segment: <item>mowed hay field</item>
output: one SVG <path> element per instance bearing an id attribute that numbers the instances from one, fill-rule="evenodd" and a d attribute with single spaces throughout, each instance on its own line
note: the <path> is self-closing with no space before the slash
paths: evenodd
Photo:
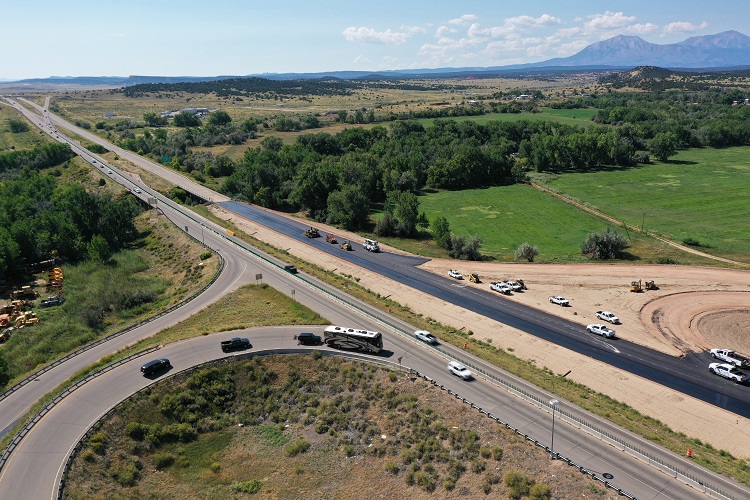
<path id="1" fill-rule="evenodd" d="M 556 197 L 527 185 L 516 185 L 457 191 L 439 191 L 420 196 L 420 210 L 424 211 L 430 221 L 439 216 L 447 217 L 452 234 L 468 236 L 479 235 L 482 240 L 481 254 L 502 261 L 513 261 L 515 252 L 520 244 L 527 242 L 538 247 L 540 251 L 535 262 L 589 262 L 588 258 L 580 253 L 580 245 L 591 231 L 603 231 L 608 227 L 613 227 L 611 223 L 577 208 Z M 708 265 L 713 263 L 707 259 L 687 254 L 651 237 L 614 227 L 630 240 L 624 262 L 656 263 L 660 257 L 669 257 L 682 264 Z M 433 257 L 447 257 L 432 241 L 399 240 L 383 238 L 383 242 L 420 254 Z"/>
<path id="2" fill-rule="evenodd" d="M 726 258 L 750 263 L 750 213 L 747 193 L 750 192 L 750 146 L 722 149 L 692 149 L 680 152 L 669 161 L 629 168 L 615 168 L 585 173 L 569 173 L 553 176 L 546 181 L 547 185 L 622 221 L 680 242 L 689 238 L 700 243 L 699 250 Z"/>

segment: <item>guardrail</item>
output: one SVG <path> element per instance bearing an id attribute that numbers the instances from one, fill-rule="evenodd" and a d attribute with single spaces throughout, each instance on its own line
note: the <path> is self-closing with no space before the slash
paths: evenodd
<path id="1" fill-rule="evenodd" d="M 553 452 L 550 448 L 529 435 L 522 432 L 518 429 L 468 400 L 457 393 L 436 382 L 435 380 L 415 370 L 411 370 L 411 372 L 458 399 L 476 409 L 481 413 L 519 435 L 532 442 L 537 446 L 542 448 L 551 454 L 554 453 L 556 459 L 563 461 L 574 467 L 578 468 L 580 472 L 589 475 L 594 479 L 602 483 L 605 487 L 610 488 L 618 492 L 618 494 L 630 499 L 635 500 L 636 497 L 614 484 L 609 482 L 604 476 L 600 476 L 597 472 L 589 470 L 557 452 Z M 561 411 L 557 410 L 558 414 Z"/>
<path id="2" fill-rule="evenodd" d="M 730 494 L 713 485 L 709 484 L 687 471 L 667 462 L 588 422 L 558 407 L 555 411 L 559 418 L 563 419 L 591 435 L 621 450 L 640 461 L 649 465 L 707 495 L 720 499 L 734 500 Z M 438 347 L 432 347 L 447 356 L 457 359 L 514 394 L 541 408 L 551 412 L 549 402 L 531 394 L 510 382 L 502 379 L 472 363 L 464 360 Z"/>
<path id="3" fill-rule="evenodd" d="M 93 423 L 87 429 L 67 456 L 60 473 L 60 482 L 57 486 L 57 498 L 61 500 L 67 473 L 70 466 L 75 457 L 89 438 L 99 427 L 103 421 L 111 416 L 122 405 L 149 389 L 154 384 L 149 384 L 128 396 L 111 408 Z M 278 354 L 294 354 L 311 353 L 312 349 L 269 349 L 247 353 L 227 356 L 189 367 L 190 370 L 223 363 L 230 360 L 247 359 L 257 356 L 268 356 Z M 405 371 L 390 361 L 370 357 L 356 353 L 352 353 L 325 351 L 318 351 L 324 356 L 337 356 L 382 364 Z M 179 371 L 158 379 L 159 382 L 179 375 L 183 371 Z M 0 472 L 2 469 L 2 464 L 0 464 Z"/>
<path id="4" fill-rule="evenodd" d="M 86 345 L 47 365 L 31 374 L 0 394 L 0 402 L 4 399 L 41 375 L 82 353 L 109 341 L 168 314 L 198 297 L 216 281 L 224 269 L 225 265 L 225 259 L 219 254 L 221 264 L 213 278 L 197 292 L 182 301 L 159 313 L 124 329 Z"/>
<path id="5" fill-rule="evenodd" d="M 115 368 L 136 358 L 158 350 L 162 346 L 157 346 L 139 352 L 117 361 L 81 379 L 65 389 L 39 411 L 19 432 L 0 457 L 0 472 L 1 472 L 10 456 L 21 441 L 42 418 L 66 397 L 91 380 Z"/>

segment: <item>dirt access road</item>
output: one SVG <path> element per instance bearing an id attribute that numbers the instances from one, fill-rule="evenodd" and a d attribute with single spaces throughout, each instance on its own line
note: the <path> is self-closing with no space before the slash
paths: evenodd
<path id="1" fill-rule="evenodd" d="M 445 276 L 449 269 L 457 269 L 463 273 L 478 272 L 483 284 L 463 283 L 467 286 L 486 287 L 488 282 L 506 279 L 523 278 L 529 290 L 508 297 L 584 325 L 598 321 L 594 314 L 599 310 L 610 310 L 619 316 L 623 324 L 615 327 L 619 337 L 677 356 L 714 347 L 724 347 L 750 353 L 750 271 L 661 265 L 549 264 L 471 262 L 436 259 L 421 265 L 424 269 Z M 331 255 L 309 251 L 309 246 L 212 205 L 212 212 L 257 238 L 322 267 L 361 278 L 358 284 L 410 307 L 414 311 L 453 327 L 471 329 L 477 337 L 541 367 L 546 367 L 558 374 L 569 372 L 568 378 L 623 402 L 689 436 L 698 438 L 739 457 L 750 457 L 750 420 L 596 361 L 390 280 Z M 659 290 L 636 293 L 629 292 L 629 282 L 639 279 L 656 280 Z M 315 223 L 321 234 L 333 234 L 361 245 L 363 237 Z M 550 295 L 563 295 L 571 301 L 571 307 L 562 308 L 548 302 Z M 384 247 L 388 252 L 405 253 L 396 249 Z"/>

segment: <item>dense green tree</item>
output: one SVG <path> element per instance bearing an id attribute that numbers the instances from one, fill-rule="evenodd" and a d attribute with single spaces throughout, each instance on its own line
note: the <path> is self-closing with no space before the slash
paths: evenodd
<path id="1" fill-rule="evenodd" d="M 104 263 L 110 260 L 112 253 L 105 238 L 100 235 L 94 235 L 89 242 L 87 246 L 88 257 L 92 260 Z"/>
<path id="2" fill-rule="evenodd" d="M 360 187 L 355 185 L 346 185 L 340 190 L 335 191 L 330 194 L 327 201 L 328 209 L 328 217 L 327 222 L 341 225 L 348 230 L 361 229 L 367 225 L 369 217 L 369 200 Z"/>
<path id="3" fill-rule="evenodd" d="M 208 115 L 207 122 L 210 125 L 221 127 L 225 126 L 231 123 L 232 119 L 226 111 L 222 110 L 219 110 L 212 112 Z"/>
<path id="4" fill-rule="evenodd" d="M 201 124 L 200 118 L 195 114 L 187 111 L 183 111 L 174 116 L 174 125 L 177 127 L 199 127 Z"/>
<path id="5" fill-rule="evenodd" d="M 437 216 L 432 222 L 431 226 L 432 230 L 433 238 L 438 245 L 442 248 L 449 250 L 451 242 L 451 234 L 448 221 L 444 216 Z"/>
<path id="6" fill-rule="evenodd" d="M 661 161 L 665 161 L 676 153 L 678 144 L 677 136 L 671 132 L 663 132 L 656 135 L 647 142 L 647 148 L 655 157 Z"/>
<path id="7" fill-rule="evenodd" d="M 148 112 L 143 115 L 144 121 L 147 126 L 152 127 L 162 127 L 167 125 L 168 121 L 166 117 L 162 117 L 153 112 Z"/>
<path id="8" fill-rule="evenodd" d="M 464 236 L 455 235 L 451 234 L 451 243 L 448 252 L 451 257 L 456 259 L 477 261 L 481 259 L 481 255 L 479 250 L 482 242 L 480 237 L 476 235 L 467 240 Z"/>
<path id="9" fill-rule="evenodd" d="M 13 133 L 19 133 L 26 132 L 30 130 L 29 125 L 25 121 L 18 119 L 12 118 L 8 120 L 9 129 Z"/>

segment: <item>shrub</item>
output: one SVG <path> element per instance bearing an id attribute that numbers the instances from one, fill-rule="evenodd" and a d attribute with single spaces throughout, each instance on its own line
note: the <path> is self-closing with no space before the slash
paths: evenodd
<path id="1" fill-rule="evenodd" d="M 509 490 L 509 496 L 512 498 L 518 498 L 528 495 L 532 486 L 534 485 L 534 480 L 515 470 L 509 470 L 504 477 L 504 481 Z"/>
<path id="2" fill-rule="evenodd" d="M 497 445 L 495 445 L 491 448 L 493 460 L 494 459 L 498 461 L 502 460 L 503 454 L 503 448 Z"/>
<path id="3" fill-rule="evenodd" d="M 601 260 L 613 259 L 619 257 L 623 251 L 628 245 L 626 238 L 620 233 L 608 227 L 605 231 L 591 232 L 581 245 L 581 252 L 591 258 Z"/>
<path id="4" fill-rule="evenodd" d="M 212 252 L 208 251 L 204 252 L 202 252 L 199 257 L 201 261 L 202 260 L 205 260 L 211 257 L 212 256 Z"/>
<path id="5" fill-rule="evenodd" d="M 126 426 L 126 432 L 128 436 L 135 440 L 139 441 L 143 439 L 147 432 L 148 426 L 145 425 L 138 422 L 129 422 Z"/>
<path id="6" fill-rule="evenodd" d="M 448 252 L 451 257 L 456 259 L 476 261 L 481 260 L 481 253 L 479 252 L 482 242 L 480 237 L 476 235 L 467 240 L 466 237 L 451 234 L 451 243 Z"/>
<path id="7" fill-rule="evenodd" d="M 217 473 L 220 471 L 221 467 L 219 463 L 217 462 L 211 462 L 213 463 L 209 464 L 209 471 L 210 469 L 213 473 Z"/>
<path id="8" fill-rule="evenodd" d="M 81 457 L 84 461 L 89 462 L 94 462 L 96 459 L 94 452 L 91 450 L 85 450 L 81 455 Z"/>
<path id="9" fill-rule="evenodd" d="M 161 470 L 166 468 L 174 464 L 175 460 L 175 456 L 169 453 L 156 453 L 152 458 L 156 469 Z"/>
<path id="10" fill-rule="evenodd" d="M 284 447 L 284 451 L 286 455 L 292 457 L 305 452 L 310 448 L 311 444 L 304 439 L 300 439 L 296 441 L 288 444 Z"/>
<path id="11" fill-rule="evenodd" d="M 551 491 L 549 486 L 545 483 L 540 483 L 532 485 L 529 492 L 529 498 L 533 500 L 549 500 L 551 497 Z"/>
<path id="12" fill-rule="evenodd" d="M 658 264 L 665 264 L 674 265 L 678 263 L 676 260 L 670 257 L 660 257 L 656 260 Z"/>
<path id="13" fill-rule="evenodd" d="M 515 253 L 515 260 L 526 260 L 529 262 L 533 262 L 535 257 L 539 254 L 538 247 L 534 246 L 527 242 L 523 242 L 518 248 Z"/>
<path id="14" fill-rule="evenodd" d="M 400 471 L 400 469 L 397 463 L 392 460 L 390 460 L 386 463 L 385 468 L 386 472 L 390 474 L 395 475 Z"/>
<path id="15" fill-rule="evenodd" d="M 691 237 L 688 237 L 684 239 L 683 238 L 682 243 L 686 245 L 700 247 L 701 245 L 699 241 Z"/>
<path id="16" fill-rule="evenodd" d="M 491 449 L 486 447 L 481 447 L 480 450 L 480 455 L 484 458 L 489 458 L 491 455 Z"/>
<path id="17" fill-rule="evenodd" d="M 261 488 L 262 484 L 260 480 L 256 479 L 253 479 L 248 481 L 235 483 L 231 484 L 230 487 L 234 493 L 241 493 L 254 494 L 259 492 Z"/>
<path id="18" fill-rule="evenodd" d="M 139 473 L 134 463 L 128 463 L 121 467 L 110 467 L 109 472 L 114 479 L 122 486 L 133 486 L 138 478 Z"/>

